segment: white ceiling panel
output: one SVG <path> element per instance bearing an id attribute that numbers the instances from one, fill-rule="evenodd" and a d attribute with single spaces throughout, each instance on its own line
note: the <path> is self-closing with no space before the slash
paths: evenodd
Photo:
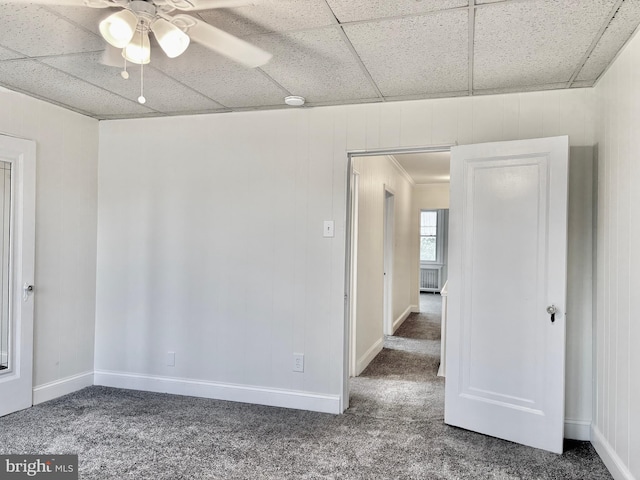
<path id="1" fill-rule="evenodd" d="M 617 12 L 577 77 L 576 81 L 589 81 L 593 82 L 598 79 L 608 65 L 638 26 L 640 15 L 640 2 L 636 1 L 635 2 L 625 1 Z"/>
<path id="2" fill-rule="evenodd" d="M 253 37 L 257 44 L 274 55 L 271 61 L 261 68 L 292 94 L 304 96 L 309 102 L 323 102 L 350 99 L 373 98 L 377 96 L 376 92 L 361 69 L 357 61 L 350 51 L 337 28 L 325 28 L 327 29 Z"/>
<path id="3" fill-rule="evenodd" d="M 88 53 L 41 59 L 42 62 L 126 98 L 135 101 L 140 94 L 140 66 L 129 64 L 128 71 L 130 77 L 127 81 L 120 76 L 121 68 L 110 67 L 99 64 L 101 53 Z M 147 101 L 144 106 L 161 112 L 172 113 L 188 111 L 208 111 L 224 109 L 221 105 L 166 76 L 153 68 L 144 68 L 144 95 Z"/>
<path id="4" fill-rule="evenodd" d="M 30 57 L 48 55 L 52 55 L 99 50 L 103 48 L 103 40 L 97 36 L 61 18 L 48 10 L 33 5 L 13 4 L 0 3 L 0 46 L 4 46 Z"/>
<path id="5" fill-rule="evenodd" d="M 46 98 L 56 103 L 84 112 L 90 112 L 97 116 L 104 114 L 142 114 L 152 112 L 150 109 L 82 81 L 34 60 L 23 59 L 0 62 L 0 84 L 15 88 L 26 93 L 29 93 L 37 97 Z"/>
<path id="6" fill-rule="evenodd" d="M 534 0 L 525 2 L 500 3 L 476 9 L 474 60 L 474 89 L 507 88 L 563 82 L 568 82 L 597 34 L 608 18 L 615 0 Z"/>
<path id="7" fill-rule="evenodd" d="M 256 5 L 229 9 L 218 9 L 200 12 L 200 15 L 204 20 L 237 36 L 245 36 L 253 34 L 288 31 L 328 26 L 337 23 L 331 11 L 324 0 L 264 0 Z"/>
<path id="8" fill-rule="evenodd" d="M 152 65 L 172 77 L 226 107 L 260 107 L 268 105 L 278 105 L 282 104 L 285 93 L 257 69 L 249 69 L 241 66 L 197 44 L 192 44 L 182 56 L 170 59 L 162 55 L 157 55 L 152 61 Z"/>
<path id="9" fill-rule="evenodd" d="M 23 55 L 20 54 L 16 52 L 14 52 L 5 48 L 0 47 L 0 61 L 5 60 L 15 59 L 19 58 L 23 58 Z"/>
<path id="10" fill-rule="evenodd" d="M 47 6 L 46 9 L 65 17 L 74 23 L 96 34 L 99 34 L 99 25 L 100 21 L 118 10 L 114 8 L 103 9 L 101 8 L 76 7 L 64 6 Z"/>
<path id="11" fill-rule="evenodd" d="M 394 1 L 384 0 L 327 0 L 327 2 L 340 22 L 351 22 L 355 21 L 423 14 L 429 12 L 459 7 L 469 6 L 468 0 L 398 0 Z"/>
<path id="12" fill-rule="evenodd" d="M 345 26 L 345 32 L 384 96 L 428 94 L 466 90 L 468 86 L 468 12 L 464 10 L 456 10 L 414 17 Z"/>

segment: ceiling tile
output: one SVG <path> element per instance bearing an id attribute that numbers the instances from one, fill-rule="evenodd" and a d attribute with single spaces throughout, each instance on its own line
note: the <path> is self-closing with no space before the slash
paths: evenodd
<path id="1" fill-rule="evenodd" d="M 154 67 L 212 99 L 227 107 L 239 107 L 277 105 L 283 103 L 284 92 L 258 70 L 245 68 L 197 44 L 191 44 L 184 54 L 174 59 L 170 59 L 162 55 L 158 55 L 152 61 Z"/>
<path id="2" fill-rule="evenodd" d="M 640 22 L 640 2 L 622 2 L 622 4 L 620 8 L 606 30 L 577 77 L 578 81 L 593 81 L 597 80 L 604 70 L 610 63 L 638 26 Z"/>
<path id="3" fill-rule="evenodd" d="M 20 54 L 4 48 L 0 47 L 0 61 L 21 58 L 24 56 Z"/>
<path id="4" fill-rule="evenodd" d="M 377 85 L 385 96 L 412 95 L 468 90 L 468 12 L 464 10 L 456 10 L 415 17 L 344 26 L 345 31 Z"/>
<path id="5" fill-rule="evenodd" d="M 100 21 L 118 10 L 117 8 L 96 8 L 82 7 L 60 6 L 47 6 L 46 9 L 68 18 L 71 22 L 75 23 L 92 32 L 99 35 L 99 25 Z"/>
<path id="6" fill-rule="evenodd" d="M 102 39 L 72 24 L 46 9 L 31 5 L 0 3 L 0 45 L 4 46 L 28 56 L 40 56 L 100 50 L 104 48 Z"/>
<path id="7" fill-rule="evenodd" d="M 429 12 L 459 7 L 468 6 L 470 0 L 425 0 L 421 1 L 411 0 L 398 0 L 394 1 L 384 0 L 326 0 L 340 22 L 348 22 L 373 19 L 411 15 L 417 15 Z"/>
<path id="8" fill-rule="evenodd" d="M 474 89 L 506 88 L 564 82 L 569 80 L 598 32 L 608 16 L 616 0 L 534 0 L 525 2 L 501 3 L 477 9 L 475 28 L 474 67 Z"/>
<path id="9" fill-rule="evenodd" d="M 218 9 L 200 12 L 200 16 L 207 22 L 232 34 L 239 36 L 244 36 L 261 33 L 279 32 L 320 27 L 336 24 L 336 20 L 324 0 L 262 0 L 259 4 L 236 8 L 226 9 Z"/>
<path id="10" fill-rule="evenodd" d="M 251 38 L 261 47 L 273 54 L 272 60 L 266 65 L 262 67 L 264 71 L 294 95 L 304 96 L 309 102 L 318 102 L 377 97 L 376 93 L 336 27 L 327 29 L 281 34 L 268 35 Z"/>
<path id="11" fill-rule="evenodd" d="M 138 104 L 106 91 L 58 71 L 35 60 L 23 59 L 0 62 L 0 83 L 38 97 L 48 99 L 56 103 L 68 106 L 72 109 L 96 115 L 107 114 L 145 113 L 152 111 Z"/>
<path id="12" fill-rule="evenodd" d="M 140 65 L 129 65 L 128 70 L 130 77 L 127 81 L 120 76 L 121 68 L 110 67 L 100 64 L 101 53 L 88 53 L 46 58 L 41 61 L 60 70 L 131 100 L 135 102 L 140 94 Z M 190 111 L 209 111 L 223 108 L 221 105 L 181 84 L 152 68 L 144 68 L 144 95 L 147 100 L 145 106 L 158 111 L 170 113 Z M 156 51 L 157 55 L 162 55 L 161 51 Z M 153 59 L 151 65 L 155 64 Z"/>

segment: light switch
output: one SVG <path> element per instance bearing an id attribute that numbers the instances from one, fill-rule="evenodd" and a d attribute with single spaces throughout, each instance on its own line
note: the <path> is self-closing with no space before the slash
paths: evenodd
<path id="1" fill-rule="evenodd" d="M 323 234 L 324 237 L 334 237 L 334 221 L 328 220 L 330 221 L 324 221 L 324 225 Z"/>

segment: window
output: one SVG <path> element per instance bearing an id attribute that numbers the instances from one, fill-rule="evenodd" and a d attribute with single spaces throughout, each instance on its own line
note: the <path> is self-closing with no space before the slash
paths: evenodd
<path id="1" fill-rule="evenodd" d="M 436 262 L 438 259 L 438 247 L 437 243 L 438 233 L 438 211 L 421 211 L 420 230 L 420 262 Z"/>

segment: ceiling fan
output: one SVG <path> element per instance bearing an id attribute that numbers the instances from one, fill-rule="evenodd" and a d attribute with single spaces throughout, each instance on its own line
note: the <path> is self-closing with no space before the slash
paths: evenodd
<path id="1" fill-rule="evenodd" d="M 94 8 L 104 8 L 115 7 L 121 9 L 102 20 L 99 25 L 99 30 L 103 38 L 112 46 L 122 50 L 122 56 L 125 60 L 142 66 L 150 62 L 150 48 L 149 33 L 153 33 L 160 47 L 169 58 L 174 58 L 185 52 L 192 40 L 249 68 L 254 68 L 265 64 L 272 58 L 271 54 L 229 33 L 188 14 L 168 15 L 175 10 L 184 11 L 193 11 L 235 7 L 258 4 L 261 0 L 9 0 L 18 3 L 32 3 L 51 6 L 84 6 Z M 143 92 L 137 101 L 145 103 Z M 122 73 L 124 78 L 129 78 L 126 69 Z"/>

